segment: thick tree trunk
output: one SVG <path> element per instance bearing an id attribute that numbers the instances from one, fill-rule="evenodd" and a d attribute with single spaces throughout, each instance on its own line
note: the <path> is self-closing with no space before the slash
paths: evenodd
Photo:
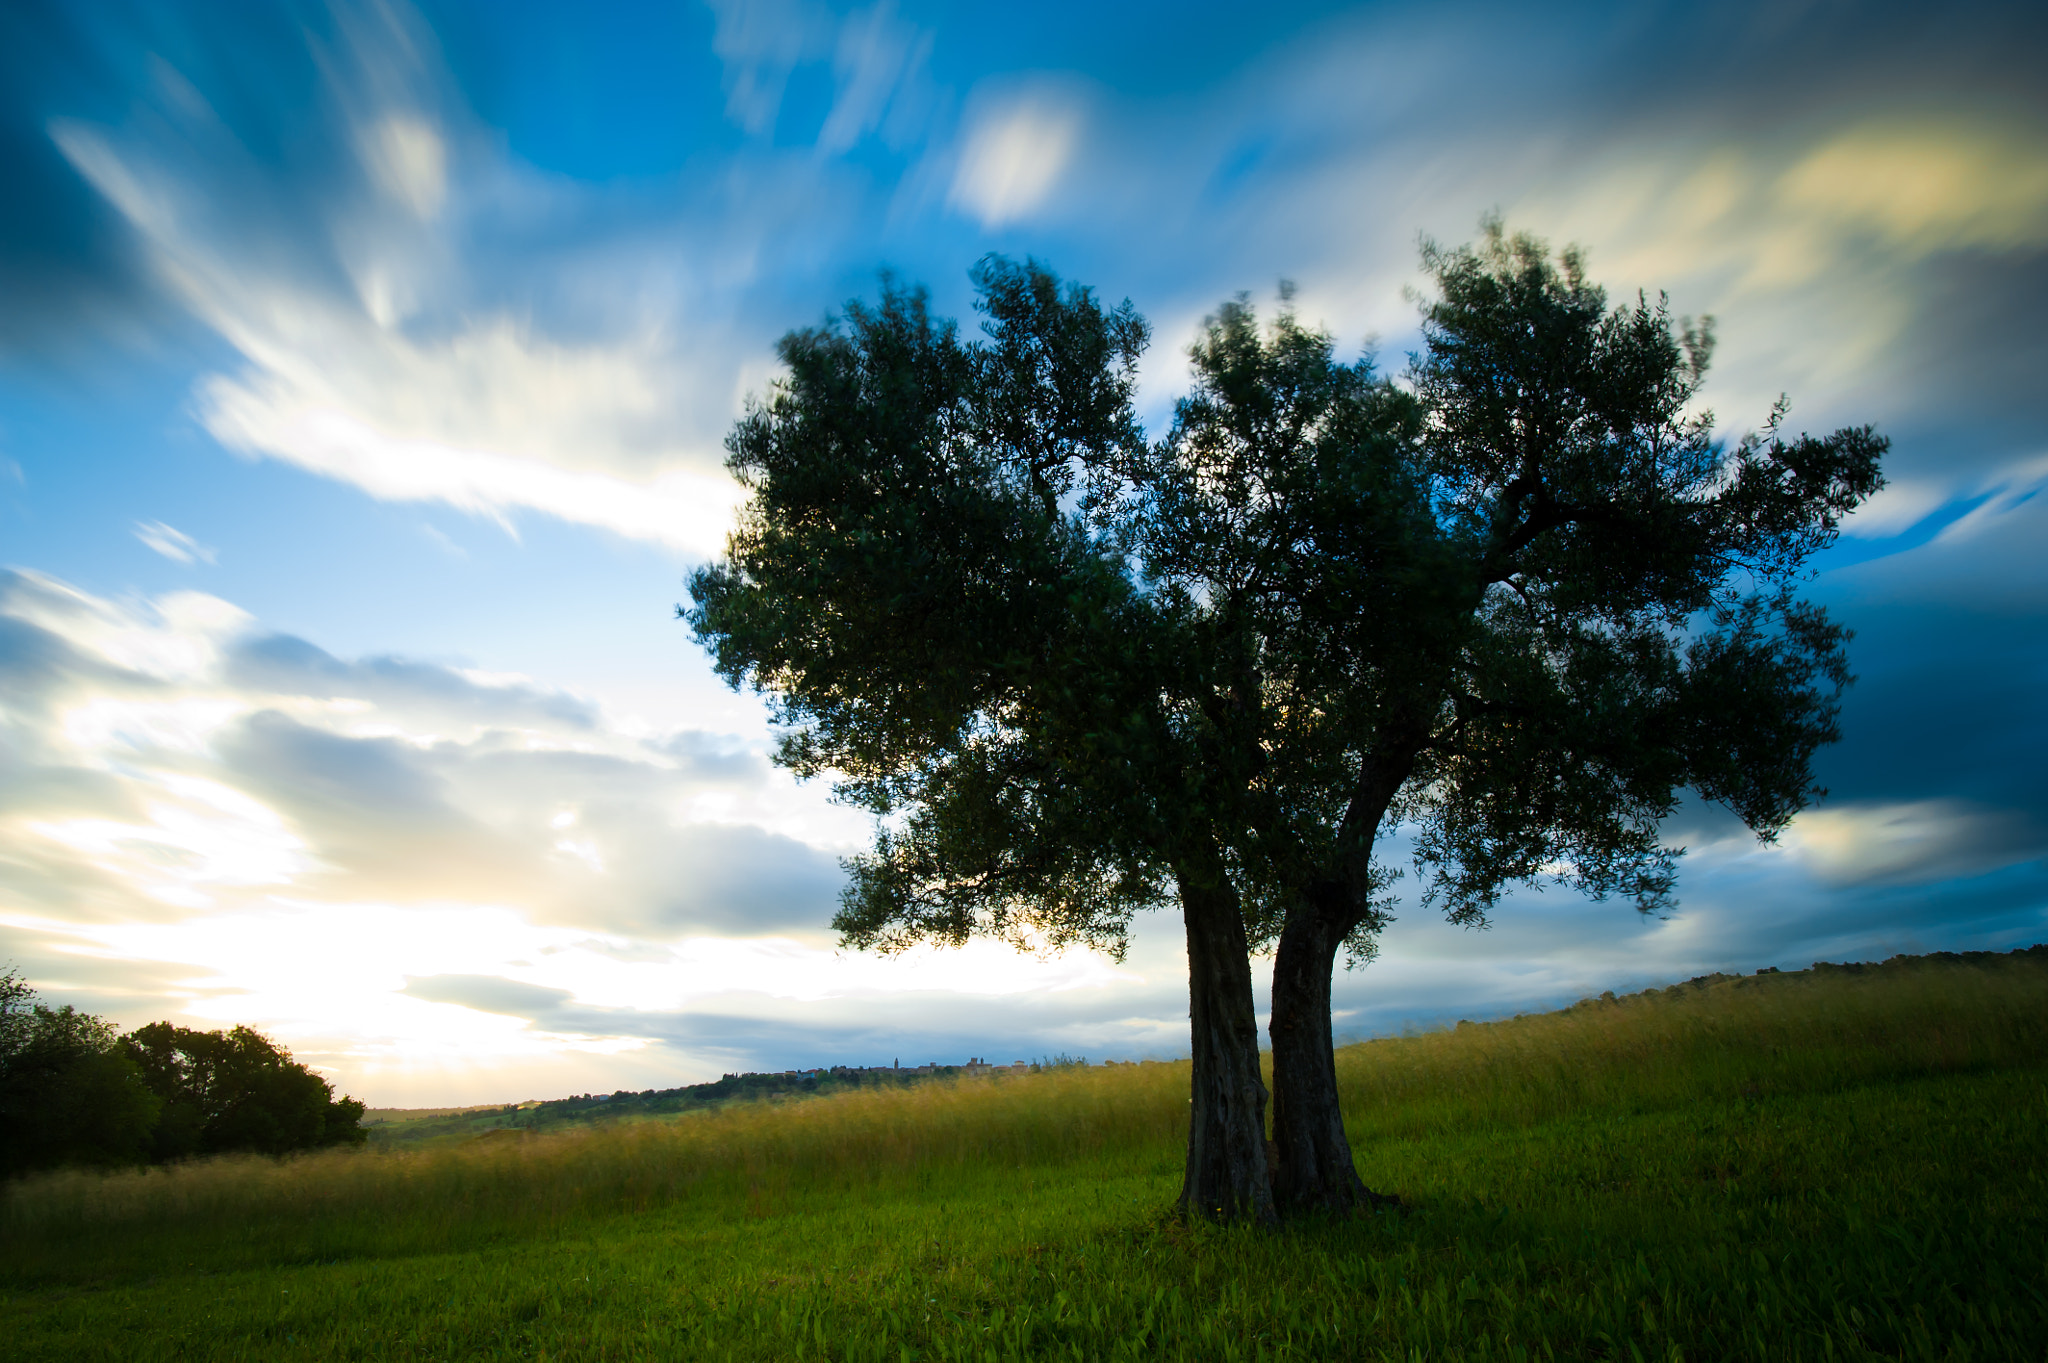
<path id="1" fill-rule="evenodd" d="M 1393 797 L 1412 770 L 1423 732 L 1420 725 L 1407 743 L 1367 760 L 1338 832 L 1337 853 L 1324 880 L 1306 887 L 1290 908 L 1277 943 L 1270 1024 L 1274 1073 L 1274 1185 L 1281 1211 L 1314 1210 L 1342 1213 L 1392 1199 L 1368 1190 L 1358 1174 L 1344 1130 L 1336 1080 L 1330 1012 L 1331 982 L 1336 956 L 1349 932 L 1373 914 L 1374 879 L 1371 853 L 1378 827 Z"/>
<path id="2" fill-rule="evenodd" d="M 1186 1174 L 1179 1204 L 1186 1215 L 1271 1224 L 1276 1217 L 1267 1168 L 1264 1121 L 1267 1092 L 1262 1081 L 1247 939 L 1236 895 L 1218 877 L 1181 875 L 1180 893 L 1187 933 L 1193 1072 Z"/>
<path id="3" fill-rule="evenodd" d="M 1281 1211 L 1315 1210 L 1346 1213 L 1380 1200 L 1359 1177 L 1344 1130 L 1336 1082 L 1330 1012 L 1332 970 L 1345 925 L 1307 910 L 1298 922 L 1291 918 L 1279 941 L 1274 970 L 1270 1032 L 1273 1044 L 1274 1194 Z"/>

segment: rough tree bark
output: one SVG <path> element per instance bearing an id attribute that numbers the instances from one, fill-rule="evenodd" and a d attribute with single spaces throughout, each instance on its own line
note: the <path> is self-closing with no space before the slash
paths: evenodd
<path id="1" fill-rule="evenodd" d="M 1220 876 L 1180 873 L 1180 896 L 1187 933 L 1193 1072 L 1186 1176 L 1178 1205 L 1187 1216 L 1272 1224 L 1276 1219 L 1265 1149 L 1266 1088 L 1262 1081 L 1247 938 L 1237 897 Z"/>
<path id="2" fill-rule="evenodd" d="M 1413 767 L 1421 742 L 1420 727 L 1398 751 L 1367 763 L 1338 833 L 1338 861 L 1327 878 L 1305 888 L 1289 911 L 1277 944 L 1272 993 L 1274 1192 L 1279 1210 L 1345 1213 L 1395 1199 L 1368 1189 L 1358 1173 L 1344 1129 L 1336 1078 L 1330 1008 L 1334 962 L 1348 934 L 1372 912 L 1371 852 L 1380 822 Z"/>
<path id="3" fill-rule="evenodd" d="M 1336 1081 L 1330 1013 L 1331 981 L 1335 958 L 1350 927 L 1324 895 L 1322 903 L 1305 904 L 1290 918 L 1278 944 L 1274 969 L 1270 1030 L 1273 1046 L 1274 1196 L 1279 1208 L 1290 1211 L 1320 1210 L 1345 1214 L 1376 1199 L 1358 1175 L 1344 1130 Z"/>

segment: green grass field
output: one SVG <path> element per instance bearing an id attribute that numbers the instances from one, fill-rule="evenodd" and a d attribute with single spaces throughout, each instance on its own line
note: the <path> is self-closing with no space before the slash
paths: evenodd
<path id="1" fill-rule="evenodd" d="M 1367 1182 L 1404 1198 L 1404 1210 L 1262 1232 L 1172 1221 L 1187 1108 L 1182 1066 L 1097 1069 L 727 1108 L 665 1121 L 401 1152 L 336 1152 L 283 1162 L 239 1158 L 139 1174 L 47 1176 L 6 1190 L 0 1348 L 8 1359 L 1674 1359 L 2043 1359 L 2048 1338 L 2048 950 L 2010 956 L 1741 978 L 1345 1049 L 1340 1058 L 1354 1147 Z"/>

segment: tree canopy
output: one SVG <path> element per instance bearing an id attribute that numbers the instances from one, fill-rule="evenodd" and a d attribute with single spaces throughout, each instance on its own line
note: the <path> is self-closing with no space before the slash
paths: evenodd
<path id="1" fill-rule="evenodd" d="M 229 1152 L 277 1154 L 367 1140 L 361 1101 L 334 1097 L 331 1085 L 266 1037 L 246 1027 L 205 1033 L 158 1022 L 122 1036 L 110 1022 L 65 1006 L 54 1009 L 36 1002 L 34 992 L 16 971 L 0 972 L 0 1177 L 66 1165 L 120 1165 Z"/>
<path id="2" fill-rule="evenodd" d="M 34 991 L 12 969 L 0 974 L 0 1176 L 65 1164 L 112 1165 L 137 1162 L 145 1155 L 159 1103 L 121 1051 L 112 1025 L 66 1006 L 54 1009 L 35 1002 Z"/>
<path id="3" fill-rule="evenodd" d="M 261 1033 L 242 1025 L 223 1031 L 202 1032 L 157 1021 L 124 1037 L 123 1048 L 163 1107 L 151 1138 L 156 1159 L 241 1151 L 275 1154 L 365 1141 L 368 1133 L 359 1126 L 365 1104 L 351 1098 L 334 1098 L 332 1085 Z"/>
<path id="4" fill-rule="evenodd" d="M 1883 439 L 1867 428 L 1786 439 L 1777 409 L 1762 432 L 1726 446 L 1697 400 L 1711 350 L 1711 326 L 1676 322 L 1660 299 L 1612 309 L 1579 260 L 1490 225 L 1479 247 L 1425 253 L 1437 295 L 1423 306 L 1423 349 L 1396 381 L 1282 310 L 1265 325 L 1242 297 L 1219 308 L 1190 349 L 1194 383 L 1162 439 L 1148 441 L 1132 407 L 1145 324 L 1040 267 L 989 258 L 976 271 L 985 340 L 930 317 L 923 292 L 886 283 L 880 301 L 782 341 L 786 377 L 732 431 L 730 466 L 752 494 L 723 559 L 692 575 L 689 621 L 725 677 L 766 691 L 785 730 L 779 759 L 878 815 L 875 847 L 855 860 L 837 924 L 850 944 L 888 948 L 978 934 L 1121 950 L 1133 912 L 1178 898 L 1187 921 L 1195 1067 L 1187 1209 L 1270 1217 L 1277 1205 L 1352 1206 L 1362 1197 L 1337 1110 L 1327 1008 L 1335 955 L 1370 956 L 1396 868 L 1375 850 L 1387 829 L 1410 828 L 1426 897 L 1459 923 L 1483 924 L 1509 886 L 1554 879 L 1655 912 L 1671 904 L 1676 855 L 1658 831 L 1687 790 L 1727 806 L 1767 838 L 1813 797 L 1812 755 L 1835 736 L 1848 633 L 1797 594 L 1806 561 L 1879 484 Z M 1267 1155 L 1247 952 L 1274 949 L 1274 1157 Z"/>

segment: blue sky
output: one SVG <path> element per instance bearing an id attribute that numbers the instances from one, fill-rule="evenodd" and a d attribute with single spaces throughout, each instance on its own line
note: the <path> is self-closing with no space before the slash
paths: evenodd
<path id="1" fill-rule="evenodd" d="M 1831 797 L 1767 849 L 1710 809 L 1680 814 L 1681 909 L 1663 922 L 1556 892 L 1519 896 L 1480 934 L 1404 910 L 1376 964 L 1338 980 L 1339 1027 L 1354 1034 L 1504 1012 L 1719 970 L 2033 943 L 2048 935 L 2048 496 L 2048 113 L 2045 27 L 2034 7 L 1863 5 L 828 5 L 820 3 L 180 5 L 9 5 L 0 37 L 0 671 L 0 950 L 47 995 L 132 1023 L 259 1024 L 373 1103 L 484 1101 L 667 1084 L 803 1062 L 1176 1054 L 1186 1035 L 1177 922 L 1155 914 L 1126 959 L 1016 956 L 995 945 L 882 961 L 833 949 L 837 858 L 867 837 L 864 822 L 770 767 L 760 704 L 722 688 L 670 613 L 689 567 L 717 549 L 737 493 L 722 471 L 722 434 L 774 375 L 773 342 L 897 271 L 966 316 L 969 266 L 986 251 L 1035 255 L 1151 318 L 1142 400 L 1155 428 L 1169 416 L 1193 330 L 1220 299 L 1296 281 L 1300 312 L 1397 371 L 1414 341 L 1419 239 L 1467 240 L 1484 213 L 1586 251 L 1615 299 L 1665 289 L 1678 313 L 1715 315 L 1721 344 L 1706 396 L 1732 437 L 1789 394 L 1796 428 L 1874 421 L 1894 438 L 1889 486 L 1823 560 L 1812 591 L 1858 630 L 1845 740 L 1822 759 Z"/>

